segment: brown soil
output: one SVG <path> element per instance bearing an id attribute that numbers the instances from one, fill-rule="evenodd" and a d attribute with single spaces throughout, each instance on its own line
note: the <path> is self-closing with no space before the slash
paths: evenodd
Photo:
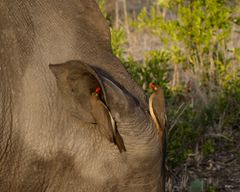
<path id="1" fill-rule="evenodd" d="M 214 153 L 208 155 L 201 160 L 200 155 L 198 155 L 189 158 L 185 164 L 175 168 L 175 169 L 168 172 L 167 185 L 167 192 L 176 192 L 189 191 L 190 183 L 196 179 L 202 180 L 204 184 L 204 192 L 240 192 L 240 131 L 240 127 L 237 126 L 233 133 L 233 140 L 229 141 L 222 137 L 216 138 L 216 144 Z"/>

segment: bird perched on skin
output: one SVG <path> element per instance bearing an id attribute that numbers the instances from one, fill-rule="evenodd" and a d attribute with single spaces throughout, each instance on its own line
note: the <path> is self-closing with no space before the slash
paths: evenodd
<path id="1" fill-rule="evenodd" d="M 149 99 L 149 108 L 150 114 L 152 118 L 158 133 L 160 140 L 160 150 L 162 151 L 162 155 L 161 160 L 162 170 L 161 177 L 163 178 L 161 181 L 161 185 L 164 186 L 165 180 L 165 171 L 166 167 L 165 166 L 165 162 L 166 144 L 166 129 L 165 131 L 166 123 L 166 117 L 165 102 L 163 90 L 159 87 L 161 86 L 157 86 L 153 83 L 148 84 L 153 91 Z"/>
<path id="2" fill-rule="evenodd" d="M 101 99 L 100 96 L 101 88 L 99 87 L 97 87 L 95 91 L 91 93 L 90 100 L 91 107 L 91 111 L 92 115 L 96 122 L 96 123 L 99 127 L 99 129 L 102 135 L 110 141 L 117 145 L 118 148 L 120 152 L 126 151 L 126 149 L 122 138 L 117 129 L 116 124 L 108 108 Z"/>
<path id="3" fill-rule="evenodd" d="M 150 114 L 154 122 L 158 132 L 161 137 L 162 137 L 165 131 L 166 119 L 165 102 L 163 90 L 159 87 L 161 86 L 157 86 L 153 83 L 150 83 L 149 85 L 152 90 L 154 91 L 151 95 L 149 99 L 149 108 Z"/>

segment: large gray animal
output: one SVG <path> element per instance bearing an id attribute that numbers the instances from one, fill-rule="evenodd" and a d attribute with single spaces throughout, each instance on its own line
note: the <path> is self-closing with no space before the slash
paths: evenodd
<path id="1" fill-rule="evenodd" d="M 137 192 L 164 191 L 162 138 L 158 135 L 155 125 L 149 113 L 145 95 L 141 88 L 137 86 L 120 62 L 112 53 L 110 42 L 110 35 L 107 23 L 101 14 L 95 1 L 91 0 L 0 0 L 0 192 L 115 192 L 120 191 Z M 110 112 L 124 147 L 122 151 L 118 149 L 117 145 L 102 135 L 100 131 L 101 127 L 93 116 L 90 95 L 97 87 L 101 88 L 101 101 Z"/>

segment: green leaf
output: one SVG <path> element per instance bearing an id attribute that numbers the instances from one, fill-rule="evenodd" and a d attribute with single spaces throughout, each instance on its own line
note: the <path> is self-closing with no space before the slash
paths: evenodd
<path id="1" fill-rule="evenodd" d="M 204 184 L 203 180 L 197 179 L 191 182 L 189 192 L 203 192 L 204 188 Z"/>

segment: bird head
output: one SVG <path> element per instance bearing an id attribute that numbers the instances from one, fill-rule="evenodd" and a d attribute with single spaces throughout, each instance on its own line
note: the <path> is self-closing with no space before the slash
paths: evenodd
<path id="1" fill-rule="evenodd" d="M 95 94 L 98 98 L 99 97 L 101 90 L 100 86 L 99 88 L 98 86 L 95 90 Z"/>
<path id="2" fill-rule="evenodd" d="M 153 91 L 157 91 L 158 90 L 157 86 L 153 83 L 151 82 L 149 85 L 149 86 Z"/>

